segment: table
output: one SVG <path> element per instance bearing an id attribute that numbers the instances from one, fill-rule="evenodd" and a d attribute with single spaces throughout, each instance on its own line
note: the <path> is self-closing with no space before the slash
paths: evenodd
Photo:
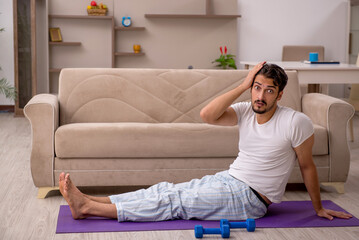
<path id="1" fill-rule="evenodd" d="M 282 61 L 278 62 L 268 62 L 271 63 L 276 64 L 281 67 L 285 70 L 293 70 L 297 71 L 299 83 L 304 84 L 314 84 L 316 85 L 314 89 L 315 90 L 311 89 L 307 92 L 318 92 L 319 84 L 359 84 L 359 66 L 351 64 L 310 64 L 302 62 L 286 61 L 288 62 Z M 259 62 L 241 61 L 240 64 L 244 64 L 246 69 L 248 69 L 256 65 Z M 309 88 L 313 88 L 312 86 Z"/>

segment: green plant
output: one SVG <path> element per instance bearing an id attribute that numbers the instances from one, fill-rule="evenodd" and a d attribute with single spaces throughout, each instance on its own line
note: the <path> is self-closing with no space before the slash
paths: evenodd
<path id="1" fill-rule="evenodd" d="M 2 78 L 1 80 L 0 78 L 0 94 L 4 94 L 6 98 L 13 99 L 11 100 L 16 100 L 17 95 L 16 90 L 13 86 L 10 85 L 6 78 Z M 1 71 L 1 67 L 0 69 Z"/>
<path id="2" fill-rule="evenodd" d="M 224 46 L 224 53 L 221 45 L 220 50 L 221 54 L 219 58 L 215 59 L 212 63 L 220 63 L 217 65 L 216 66 L 221 68 L 224 69 L 230 68 L 237 69 L 237 68 L 234 57 L 235 57 L 235 55 L 229 54 L 227 54 L 227 48 L 228 47 Z"/>
<path id="3" fill-rule="evenodd" d="M 13 99 L 11 100 L 16 100 L 17 96 L 17 94 L 16 89 L 12 86 L 10 84 L 7 80 L 6 78 L 1 78 L 0 81 L 0 94 L 4 94 L 6 98 Z M 3 32 L 4 30 L 4 28 L 0 28 L 0 32 Z M 0 69 L 1 71 L 1 66 Z"/>

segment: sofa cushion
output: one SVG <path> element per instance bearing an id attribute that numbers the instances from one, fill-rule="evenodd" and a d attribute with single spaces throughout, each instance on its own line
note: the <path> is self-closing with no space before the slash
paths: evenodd
<path id="1" fill-rule="evenodd" d="M 185 123 L 163 123 L 159 124 L 141 123 L 78 123 L 76 124 L 69 124 L 62 126 L 56 131 L 55 138 L 55 148 L 56 156 L 60 158 L 158 158 L 164 157 L 169 158 L 174 157 L 178 158 L 183 157 L 231 157 L 235 158 L 238 152 L 238 127 L 224 127 L 205 124 Z M 315 133 L 315 141 L 313 149 L 313 155 L 323 155 L 328 154 L 328 139 L 326 129 L 318 125 L 314 125 Z"/>
<path id="2" fill-rule="evenodd" d="M 205 124 L 187 123 L 160 123 L 156 124 L 146 123 L 77 123 L 64 125 L 58 128 L 55 134 L 55 148 L 56 156 L 60 158 L 151 158 L 174 157 L 231 157 L 235 158 L 238 152 L 238 127 L 224 127 Z"/>

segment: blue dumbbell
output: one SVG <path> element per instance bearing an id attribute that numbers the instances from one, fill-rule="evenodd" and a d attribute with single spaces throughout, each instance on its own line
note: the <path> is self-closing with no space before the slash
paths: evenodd
<path id="1" fill-rule="evenodd" d="M 220 225 L 227 225 L 231 228 L 246 228 L 248 232 L 254 232 L 256 227 L 255 220 L 253 219 L 247 219 L 246 222 L 230 222 L 226 219 L 222 219 L 220 222 Z"/>
<path id="2" fill-rule="evenodd" d="M 219 227 L 221 228 L 203 228 L 203 226 L 201 225 L 196 225 L 195 228 L 195 237 L 198 238 L 202 238 L 204 234 L 219 234 L 223 237 L 221 238 L 229 238 L 230 236 L 230 230 L 229 225 L 223 224 Z"/>

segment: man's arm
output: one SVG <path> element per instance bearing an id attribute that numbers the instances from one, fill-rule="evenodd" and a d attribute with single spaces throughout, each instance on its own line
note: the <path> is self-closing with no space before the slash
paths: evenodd
<path id="1" fill-rule="evenodd" d="M 203 121 L 210 124 L 220 125 L 227 126 L 231 126 L 236 125 L 238 121 L 237 116 L 234 110 L 230 106 L 238 97 L 242 95 L 243 92 L 250 88 L 254 79 L 255 74 L 262 68 L 265 62 L 261 62 L 254 67 L 249 73 L 243 83 L 236 88 L 218 97 L 213 100 L 206 106 L 201 110 L 200 115 Z"/>
<path id="2" fill-rule="evenodd" d="M 318 216 L 326 218 L 330 220 L 334 217 L 343 218 L 347 219 L 352 217 L 351 215 L 346 213 L 323 208 L 321 201 L 320 193 L 320 189 L 318 177 L 316 167 L 313 161 L 312 154 L 312 149 L 314 142 L 314 134 L 306 140 L 299 146 L 294 149 L 296 153 L 304 182 L 311 199 L 314 208 Z"/>

